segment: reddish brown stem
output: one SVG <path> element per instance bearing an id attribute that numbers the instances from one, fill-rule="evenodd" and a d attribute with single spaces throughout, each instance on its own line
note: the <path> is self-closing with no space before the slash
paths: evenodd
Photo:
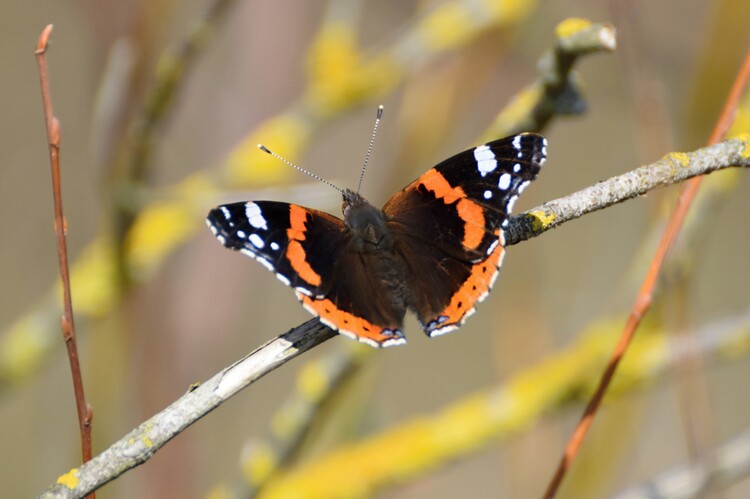
<path id="1" fill-rule="evenodd" d="M 699 189 L 702 177 L 695 177 L 689 181 L 680 194 L 676 206 L 671 215 L 627 321 L 597 388 L 567 445 L 563 455 L 544 495 L 544 499 L 551 499 L 555 497 L 560 485 L 577 454 L 619 364 L 633 338 L 641 320 L 648 311 L 652 302 L 653 292 L 667 254 L 681 229 L 689 209 Z M 708 142 L 709 145 L 719 142 L 730 127 L 743 90 L 746 86 L 750 72 L 750 49 L 746 55 L 742 66 L 736 78 L 719 119 Z"/>
<path id="2" fill-rule="evenodd" d="M 53 188 L 54 206 L 54 226 L 56 237 L 59 265 L 63 289 L 63 314 L 61 320 L 62 335 L 66 345 L 72 376 L 81 436 L 83 463 L 92 459 L 91 431 L 93 412 L 91 406 L 86 402 L 83 385 L 77 348 L 71 296 L 66 240 L 67 225 L 63 214 L 60 169 L 60 123 L 54 115 L 49 89 L 46 53 L 48 42 L 53 26 L 49 24 L 40 35 L 35 53 L 39 69 L 43 105 L 49 149 Z"/>

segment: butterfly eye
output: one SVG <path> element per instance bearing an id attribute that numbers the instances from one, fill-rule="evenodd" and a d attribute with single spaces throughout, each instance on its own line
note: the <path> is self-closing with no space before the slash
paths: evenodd
<path id="1" fill-rule="evenodd" d="M 346 218 L 351 207 L 351 205 L 345 200 L 346 201 L 342 202 L 342 212 L 344 216 Z"/>

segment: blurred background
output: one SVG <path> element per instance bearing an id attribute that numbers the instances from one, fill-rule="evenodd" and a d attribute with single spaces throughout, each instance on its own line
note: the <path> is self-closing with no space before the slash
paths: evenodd
<path id="1" fill-rule="evenodd" d="M 658 159 L 670 151 L 691 151 L 705 145 L 749 42 L 750 3 L 742 0 L 660 2 L 572 0 L 418 1 L 222 1 L 46 1 L 0 3 L 0 156 L 0 221 L 4 234 L 0 253 L 0 482 L 7 497 L 35 496 L 80 461 L 80 445 L 67 358 L 59 330 L 59 296 L 49 166 L 34 47 L 44 25 L 55 24 L 48 56 L 55 113 L 62 123 L 62 170 L 80 354 L 87 397 L 94 409 L 94 454 L 185 393 L 191 383 L 204 380 L 268 340 L 310 318 L 291 293 L 261 266 L 220 246 L 202 223 L 208 208 L 227 201 L 276 198 L 340 214 L 339 194 L 256 151 L 257 141 L 344 188 L 356 185 L 378 103 L 386 109 L 362 191 L 375 206 L 439 161 L 482 140 L 488 132 L 514 128 L 492 124 L 498 114 L 541 76 L 536 64 L 565 33 L 558 25 L 571 16 L 615 25 L 618 48 L 577 59 L 572 79 L 588 107 L 582 114 L 551 117 L 541 131 L 549 138 L 549 158 L 542 173 L 515 206 L 519 212 Z M 511 248 L 494 291 L 460 331 L 430 341 L 408 317 L 406 346 L 373 352 L 339 336 L 265 377 L 170 442 L 148 462 L 101 489 L 98 497 L 247 497 L 259 490 L 266 497 L 340 496 L 427 497 L 540 497 L 631 305 L 679 188 L 668 188 L 588 216 Z M 563 487 L 560 497 L 611 497 L 656 478 L 663 472 L 703 461 L 715 449 L 748 431 L 750 420 L 748 330 L 750 178 L 741 171 L 711 175 L 660 283 L 658 297 L 639 343 Z M 750 496 L 750 480 L 743 474 L 710 490 L 726 499 Z M 284 417 L 310 424 L 299 445 L 284 431 Z M 311 396 L 319 397 L 309 416 L 289 410 L 289 402 Z M 418 444 L 410 439 L 433 428 L 434 436 Z M 732 334 L 729 343 L 717 345 L 717 334 Z M 698 353 L 678 356 L 687 343 Z"/>

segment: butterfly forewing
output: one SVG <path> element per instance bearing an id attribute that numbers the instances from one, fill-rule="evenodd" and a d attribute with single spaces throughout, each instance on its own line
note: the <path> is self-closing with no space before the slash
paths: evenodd
<path id="1" fill-rule="evenodd" d="M 537 134 L 520 134 L 483 145 L 460 153 L 440 163 L 393 197 L 384 208 L 389 225 L 399 241 L 398 249 L 407 263 L 407 281 L 411 291 L 411 304 L 428 334 L 432 336 L 454 330 L 474 311 L 474 305 L 486 297 L 495 279 L 504 254 L 502 231 L 518 195 L 538 173 L 546 155 L 546 140 Z"/>

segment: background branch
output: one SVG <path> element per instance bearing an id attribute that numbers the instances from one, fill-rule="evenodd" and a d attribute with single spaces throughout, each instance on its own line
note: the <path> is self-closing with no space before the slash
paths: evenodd
<path id="1" fill-rule="evenodd" d="M 41 85 L 44 113 L 49 149 L 54 201 L 54 224 L 57 246 L 59 268 L 62 282 L 63 298 L 63 310 L 61 321 L 62 335 L 66 346 L 72 378 L 81 439 L 83 462 L 90 461 L 92 456 L 91 428 L 93 413 L 91 406 L 86 401 L 78 354 L 72 303 L 66 239 L 67 224 L 63 211 L 60 166 L 60 123 L 54 115 L 50 91 L 46 57 L 48 43 L 53 27 L 50 23 L 41 33 L 35 53 L 38 65 Z"/>
<path id="2" fill-rule="evenodd" d="M 99 487 L 128 470 L 146 461 L 171 438 L 215 408 L 238 391 L 289 360 L 334 336 L 334 332 L 313 319 L 271 341 L 193 390 L 141 425 L 87 464 L 78 469 L 73 469 L 59 478 L 57 483 L 43 497 L 67 497 L 73 494 L 84 494 Z M 750 136 L 742 136 L 690 153 L 673 153 L 667 157 L 684 157 L 688 160 L 673 165 L 672 176 L 680 177 L 684 168 L 689 171 L 688 177 L 732 166 L 750 166 L 748 147 Z M 634 197 L 633 192 L 622 179 L 626 174 L 597 184 L 601 190 L 612 194 L 600 200 L 587 196 L 589 206 L 575 212 L 577 216 L 568 216 L 568 220 Z M 649 166 L 639 168 L 634 172 L 642 172 L 632 177 L 653 188 L 669 183 L 663 176 L 665 166 L 661 160 L 652 168 L 660 174 L 650 176 L 643 173 Z M 558 206 L 580 206 L 582 192 L 588 192 L 590 188 L 556 201 Z M 541 234 L 559 223 L 533 232 L 531 237 Z M 516 223 L 517 217 L 509 226 L 510 231 Z M 515 239 L 514 243 L 525 239 Z M 693 161 L 689 158 L 701 158 Z"/>
<path id="3" fill-rule="evenodd" d="M 720 490 L 750 475 L 750 431 L 746 431 L 715 449 L 711 456 L 698 462 L 679 466 L 659 474 L 652 480 L 621 492 L 612 499 L 688 499 L 706 497 L 707 493 L 716 490 Z"/>
<path id="4" fill-rule="evenodd" d="M 569 468 L 576 458 L 583 441 L 587 435 L 604 397 L 608 390 L 617 369 L 625 355 L 643 319 L 649 311 L 653 302 L 654 291 L 668 254 L 683 227 L 689 210 L 701 184 L 702 177 L 693 177 L 683 188 L 660 239 L 658 245 L 616 346 L 607 365 L 602 374 L 598 385 L 566 446 L 562 457 L 543 497 L 551 499 L 555 496 Z M 708 141 L 709 147 L 719 142 L 729 130 L 736 115 L 741 96 L 745 89 L 750 75 L 750 50 L 748 50 L 730 90 L 720 116 Z M 740 158 L 746 157 L 747 144 L 744 145 Z"/>
<path id="5" fill-rule="evenodd" d="M 644 194 L 657 187 L 677 183 L 696 176 L 733 166 L 741 166 L 746 167 L 750 165 L 750 134 L 746 133 L 720 143 L 705 147 L 689 153 L 673 152 L 655 163 L 641 167 L 619 176 L 600 182 L 575 193 L 549 202 L 513 217 L 506 231 L 506 244 L 511 245 L 541 234 L 566 222 Z"/>

